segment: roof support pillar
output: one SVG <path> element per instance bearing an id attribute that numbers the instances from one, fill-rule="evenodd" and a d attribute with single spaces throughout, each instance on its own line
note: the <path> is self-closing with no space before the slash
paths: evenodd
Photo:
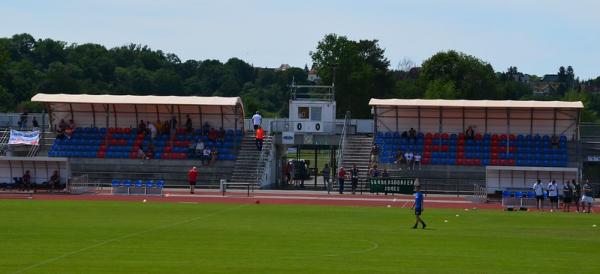
<path id="1" fill-rule="evenodd" d="M 135 118 L 135 122 L 134 126 L 137 128 L 140 122 L 139 118 L 138 113 L 137 105 L 135 104 L 134 103 Z"/>
<path id="2" fill-rule="evenodd" d="M 533 127 L 534 113 L 533 108 L 530 108 L 530 135 L 534 136 L 533 135 Z"/>
<path id="3" fill-rule="evenodd" d="M 462 111 L 462 132 L 465 132 L 466 131 L 465 124 L 465 109 L 463 106 Z"/>
<path id="4" fill-rule="evenodd" d="M 488 108 L 484 108 L 484 133 L 488 133 Z"/>
<path id="5" fill-rule="evenodd" d="M 198 105 L 198 111 L 200 124 L 201 134 L 204 135 L 203 128 L 204 123 L 203 123 L 202 106 L 200 105 Z"/>
<path id="6" fill-rule="evenodd" d="M 238 124 L 238 105 L 234 106 L 234 140 L 237 147 L 237 143 L 238 138 L 237 134 Z"/>
<path id="7" fill-rule="evenodd" d="M 510 125 L 510 109 L 508 108 L 506 108 L 506 122 L 507 130 L 506 128 L 507 135 L 506 152 L 507 155 L 509 153 L 510 139 L 511 130 Z M 512 179 L 512 174 L 511 177 Z"/>
<path id="8" fill-rule="evenodd" d="M 113 106 L 114 122 L 114 125 L 116 129 L 118 126 L 117 116 L 117 112 L 115 104 L 111 105 Z"/>
<path id="9" fill-rule="evenodd" d="M 417 124 L 418 122 L 417 128 L 418 126 L 417 131 L 420 132 L 421 132 L 421 108 L 419 105 L 417 108 Z"/>
<path id="10" fill-rule="evenodd" d="M 220 108 L 221 124 L 221 128 L 224 128 L 224 116 L 223 111 L 223 107 L 221 104 Z"/>
<path id="11" fill-rule="evenodd" d="M 69 107 L 71 116 L 71 120 L 75 120 L 74 117 L 74 112 L 72 106 L 71 102 L 70 104 L 69 102 Z"/>
<path id="12" fill-rule="evenodd" d="M 177 109 L 179 122 L 179 127 L 181 127 L 183 121 L 181 116 L 180 105 L 177 105 Z"/>
<path id="13" fill-rule="evenodd" d="M 90 104 L 92 112 L 93 123 L 92 126 L 95 127 L 96 127 L 96 114 L 93 102 L 92 104 Z"/>
<path id="14" fill-rule="evenodd" d="M 395 116 L 396 128 L 396 132 L 400 131 L 399 130 L 399 120 L 398 116 L 399 112 L 398 113 L 399 109 L 397 105 L 395 108 Z"/>
<path id="15" fill-rule="evenodd" d="M 109 126 L 109 110 L 110 106 L 108 104 L 104 105 L 104 106 L 106 114 L 106 127 L 108 130 Z"/>
<path id="16" fill-rule="evenodd" d="M 555 107 L 553 110 L 553 135 L 556 135 L 556 131 L 557 117 L 557 110 Z"/>
<path id="17" fill-rule="evenodd" d="M 372 112 L 373 118 L 373 130 L 374 136 L 375 136 L 378 130 L 378 126 L 377 111 L 377 106 L 373 106 L 373 114 Z"/>

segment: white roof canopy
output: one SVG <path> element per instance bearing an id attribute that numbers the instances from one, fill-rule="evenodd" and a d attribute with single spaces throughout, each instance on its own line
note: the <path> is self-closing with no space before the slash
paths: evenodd
<path id="1" fill-rule="evenodd" d="M 179 122 L 179 126 L 183 127 L 187 115 L 189 115 L 194 128 L 199 128 L 206 123 L 215 128 L 219 127 L 236 129 L 243 128 L 244 118 L 243 104 L 240 97 L 210 97 L 188 96 L 148 96 L 126 95 L 99 95 L 77 94 L 49 94 L 39 93 L 32 97 L 31 101 L 44 103 L 49 114 L 51 123 L 55 125 L 62 119 L 68 120 L 73 119 L 78 127 L 137 127 L 140 120 L 155 122 L 159 120 L 165 121 L 175 117 Z"/>
<path id="2" fill-rule="evenodd" d="M 581 101 L 570 102 L 564 101 L 529 101 L 507 100 L 456 100 L 434 99 L 378 99 L 372 98 L 369 103 L 370 106 L 386 106 L 425 107 L 454 107 L 477 108 L 568 108 L 581 109 L 584 107 Z"/>
<path id="3" fill-rule="evenodd" d="M 146 96 L 128 95 L 99 95 L 77 94 L 49 94 L 39 93 L 32 97 L 31 101 L 35 102 L 56 103 L 71 103 L 75 104 L 79 103 L 106 104 L 126 104 L 149 105 L 204 105 L 229 106 L 242 105 L 241 97 L 210 97 L 188 96 L 156 96 L 150 95 Z"/>

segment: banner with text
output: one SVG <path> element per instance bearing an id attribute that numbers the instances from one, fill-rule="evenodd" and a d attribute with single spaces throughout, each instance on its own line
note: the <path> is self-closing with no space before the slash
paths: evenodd
<path id="1" fill-rule="evenodd" d="M 38 131 L 24 131 L 12 130 L 11 128 L 10 135 L 10 136 L 8 144 L 11 145 L 23 144 L 26 145 L 38 145 L 39 143 L 40 132 Z"/>

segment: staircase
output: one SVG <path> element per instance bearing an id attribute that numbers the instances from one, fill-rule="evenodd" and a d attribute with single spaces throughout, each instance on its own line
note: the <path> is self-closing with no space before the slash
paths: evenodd
<path id="1" fill-rule="evenodd" d="M 368 173 L 371 149 L 373 138 L 366 135 L 347 135 L 342 164 L 348 175 L 354 164 L 355 164 L 359 170 L 359 181 L 358 183 L 357 192 L 364 191 L 368 191 L 368 186 L 366 183 L 366 178 Z M 344 185 L 345 192 L 351 191 L 351 181 L 347 180 Z M 333 184 L 333 190 L 338 191 L 337 180 Z M 333 172 L 337 174 L 337 170 Z"/>
<path id="2" fill-rule="evenodd" d="M 260 188 L 266 165 L 272 145 L 272 136 L 265 136 L 262 151 L 258 151 L 255 144 L 255 138 L 253 134 L 249 133 L 250 134 L 245 134 L 241 144 L 237 159 L 234 165 L 233 172 L 229 181 L 231 183 L 246 183 L 253 184 L 255 188 Z"/>

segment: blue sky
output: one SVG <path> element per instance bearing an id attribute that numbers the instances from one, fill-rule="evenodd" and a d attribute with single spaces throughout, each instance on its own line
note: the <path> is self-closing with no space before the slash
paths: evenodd
<path id="1" fill-rule="evenodd" d="M 347 36 L 351 39 L 378 39 L 394 69 L 404 57 L 418 64 L 436 52 L 453 49 L 476 56 L 492 64 L 495 70 L 505 70 L 510 66 L 516 66 L 523 72 L 539 75 L 555 73 L 561 65 L 572 65 L 577 76 L 583 79 L 595 78 L 600 75 L 600 1 L 584 0 L 561 1 L 549 0 L 540 1 L 520 0 L 476 0 L 346 1 L 307 0 L 301 1 L 236 1 L 224 0 L 202 1 L 155 0 L 53 1 L 0 0 L 0 37 L 26 32 L 37 38 L 50 38 L 75 43 L 99 43 L 111 48 L 133 42 L 176 54 L 182 59 L 218 59 L 224 61 L 231 57 L 238 57 L 260 67 L 275 67 L 285 63 L 295 66 L 310 65 L 309 53 L 326 33 L 334 33 Z"/>

